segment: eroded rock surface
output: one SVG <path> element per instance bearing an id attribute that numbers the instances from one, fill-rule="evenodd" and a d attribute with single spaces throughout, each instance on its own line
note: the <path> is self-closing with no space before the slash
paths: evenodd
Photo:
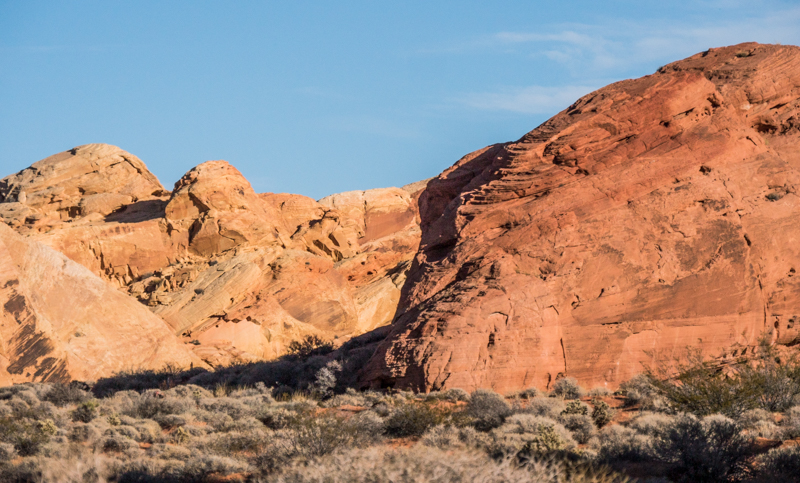
<path id="1" fill-rule="evenodd" d="M 66 382 L 71 379 L 91 380 L 124 370 L 159 369 L 168 364 L 184 367 L 202 363 L 173 333 L 163 321 L 129 296 L 120 292 L 85 268 L 45 245 L 19 235 L 4 224 L 0 224 L 0 369 L 0 385 L 30 381 Z"/>
<path id="2" fill-rule="evenodd" d="M 423 389 L 492 387 L 500 392 L 534 386 L 545 388 L 558 378 L 571 375 L 587 386 L 614 386 L 641 371 L 643 365 L 679 356 L 687 346 L 701 347 L 711 355 L 738 343 L 739 352 L 751 349 L 764 331 L 785 345 L 800 341 L 800 222 L 800 48 L 745 44 L 708 51 L 669 65 L 644 78 L 615 83 L 586 96 L 516 142 L 494 145 L 466 156 L 430 183 L 419 199 L 423 239 L 400 302 L 402 314 L 362 375 L 363 384 Z"/>
<path id="3" fill-rule="evenodd" d="M 85 218 L 98 220 L 128 205 L 162 199 L 167 193 L 156 177 L 152 175 L 138 158 L 114 146 L 99 144 L 92 144 L 78 147 L 49 157 L 20 172 L 0 180 L 0 220 L 13 227 L 25 231 L 45 231 L 58 224 Z"/>
<path id="4" fill-rule="evenodd" d="M 85 145 L 49 158 L 0 181 L 0 220 L 61 252 L 141 302 L 170 326 L 177 338 L 212 366 L 281 356 L 290 342 L 312 334 L 339 341 L 389 323 L 395 314 L 401 288 L 420 239 L 415 194 L 395 188 L 345 193 L 317 201 L 300 195 L 256 193 L 237 169 L 223 161 L 210 161 L 193 168 L 167 193 L 139 159 L 111 145 Z M 87 200 L 109 199 L 127 195 L 97 211 L 81 211 Z"/>

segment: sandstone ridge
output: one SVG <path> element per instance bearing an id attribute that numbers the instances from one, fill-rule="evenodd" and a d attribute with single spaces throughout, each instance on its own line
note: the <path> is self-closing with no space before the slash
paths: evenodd
<path id="1" fill-rule="evenodd" d="M 796 242 L 800 237 L 800 51 L 799 47 L 744 44 L 707 51 L 661 68 L 654 75 L 615 83 L 588 95 L 515 142 L 493 145 L 466 156 L 427 185 L 419 200 L 422 238 L 389 338 L 381 344 L 361 377 L 364 385 L 422 390 L 489 387 L 501 392 L 534 386 L 547 389 L 559 377 L 574 376 L 584 385 L 614 387 L 642 370 L 643 364 L 670 360 L 692 345 L 714 355 L 734 345 L 738 356 L 752 349 L 763 332 L 782 345 L 800 341 L 800 247 Z"/>
<path id="2" fill-rule="evenodd" d="M 164 189 L 138 158 L 111 145 L 85 145 L 46 159 L 0 181 L 0 219 L 33 242 L 48 245 L 91 271 L 152 317 L 165 321 L 179 345 L 212 366 L 277 357 L 285 352 L 289 342 L 314 334 L 324 339 L 342 341 L 392 321 L 410 262 L 420 240 L 415 194 L 396 188 L 345 193 L 317 201 L 300 195 L 256 193 L 244 177 L 226 161 L 209 161 L 192 169 L 176 183 L 172 193 Z"/>

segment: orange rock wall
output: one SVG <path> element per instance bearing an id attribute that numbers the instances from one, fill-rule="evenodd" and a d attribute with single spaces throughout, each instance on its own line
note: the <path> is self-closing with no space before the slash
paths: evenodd
<path id="1" fill-rule="evenodd" d="M 547 388 L 559 377 L 573 376 L 586 386 L 614 387 L 644 369 L 641 363 L 659 363 L 681 355 L 689 345 L 716 356 L 732 345 L 751 349 L 762 332 L 785 345 L 799 341 L 800 302 L 795 274 L 800 267 L 800 196 L 800 48 L 745 44 L 708 51 L 665 67 L 645 78 L 619 82 L 591 93 L 516 142 L 491 146 L 469 155 L 429 183 L 419 202 L 423 239 L 400 302 L 402 314 L 362 375 L 364 385 L 406 387 L 420 390 L 489 387 L 501 392 L 529 387 Z"/>

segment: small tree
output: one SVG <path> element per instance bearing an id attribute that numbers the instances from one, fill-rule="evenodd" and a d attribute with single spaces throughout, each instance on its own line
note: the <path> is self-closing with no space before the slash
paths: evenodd
<path id="1" fill-rule="evenodd" d="M 342 371 L 342 364 L 338 361 L 335 360 L 328 363 L 316 373 L 316 379 L 312 386 L 312 391 L 323 398 L 327 398 L 333 395 L 333 391 L 337 383 L 337 374 Z"/>

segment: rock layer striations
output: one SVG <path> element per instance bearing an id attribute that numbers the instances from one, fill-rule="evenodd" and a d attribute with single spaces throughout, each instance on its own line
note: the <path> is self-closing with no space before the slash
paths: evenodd
<path id="1" fill-rule="evenodd" d="M 401 313 L 361 377 L 365 385 L 406 387 L 421 390 L 488 387 L 504 391 L 534 386 L 544 388 L 560 377 L 573 376 L 586 386 L 614 386 L 641 371 L 645 363 L 659 363 L 682 355 L 687 346 L 698 346 L 711 355 L 736 345 L 738 354 L 752 349 L 763 332 L 782 345 L 800 342 L 800 196 L 800 51 L 797 47 L 744 44 L 708 51 L 661 68 L 654 75 L 615 83 L 588 95 L 515 142 L 490 146 L 466 156 L 429 184 L 419 200 L 422 240 L 401 299 Z"/>
<path id="2" fill-rule="evenodd" d="M 289 343 L 312 334 L 328 340 L 343 340 L 389 323 L 395 314 L 401 287 L 420 238 L 414 192 L 393 188 L 344 193 L 316 201 L 300 195 L 256 193 L 237 169 L 223 161 L 208 161 L 189 171 L 170 192 L 166 191 L 138 158 L 116 147 L 100 144 L 83 146 L 55 155 L 0 181 L 0 219 L 27 237 L 56 249 L 117 288 L 149 316 L 163 319 L 177 340 L 211 366 L 276 357 L 284 353 Z"/>

